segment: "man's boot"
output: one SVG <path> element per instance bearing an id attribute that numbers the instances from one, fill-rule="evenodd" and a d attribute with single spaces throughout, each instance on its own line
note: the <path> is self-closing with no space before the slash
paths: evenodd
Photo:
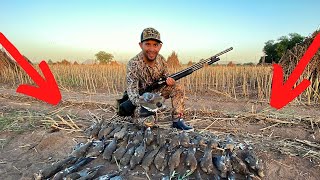
<path id="1" fill-rule="evenodd" d="M 193 127 L 189 125 L 185 124 L 184 120 L 181 118 L 177 118 L 179 119 L 176 119 L 173 123 L 172 127 L 175 128 L 182 130 L 186 132 L 189 132 L 194 131 Z"/>

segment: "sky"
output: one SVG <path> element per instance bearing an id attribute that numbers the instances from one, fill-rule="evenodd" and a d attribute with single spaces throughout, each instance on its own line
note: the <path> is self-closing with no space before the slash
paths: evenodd
<path id="1" fill-rule="evenodd" d="M 199 1 L 191 0 L 187 1 L 179 0 L 148 1 L 136 0 L 70 0 L 66 1 L 58 0 L 34 0 L 30 1 L 20 0 L 1 0 L 0 11 L 0 30 L 19 51 L 35 63 L 45 60 L 59 61 L 63 59 L 81 62 L 90 59 L 95 59 L 95 54 L 100 51 L 104 51 L 113 54 L 117 61 L 127 61 L 141 51 L 139 44 L 141 31 L 145 28 L 152 27 L 160 32 L 163 44 L 160 53 L 166 58 L 175 50 L 181 62 L 186 63 L 191 60 L 196 62 L 202 58 L 207 58 L 225 49 L 233 47 L 233 51 L 221 56 L 221 61 L 233 61 L 239 63 L 253 62 L 257 63 L 262 55 L 265 42 L 269 40 L 275 40 L 290 33 L 298 33 L 304 36 L 308 36 L 320 27 L 320 1 L 316 0 L 224 0 Z"/>

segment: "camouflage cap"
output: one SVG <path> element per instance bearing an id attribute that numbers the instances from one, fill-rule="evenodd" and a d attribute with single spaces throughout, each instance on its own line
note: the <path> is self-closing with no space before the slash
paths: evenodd
<path id="1" fill-rule="evenodd" d="M 149 27 L 150 28 L 145 28 L 141 34 L 141 42 L 142 42 L 146 40 L 152 39 L 157 41 L 161 43 L 162 43 L 161 39 L 160 38 L 160 34 L 156 29 Z"/>

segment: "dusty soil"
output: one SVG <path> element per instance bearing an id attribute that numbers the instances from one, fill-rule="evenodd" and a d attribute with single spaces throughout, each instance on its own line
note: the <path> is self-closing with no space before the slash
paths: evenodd
<path id="1" fill-rule="evenodd" d="M 187 120 L 199 131 L 208 130 L 218 135 L 233 135 L 240 143 L 249 143 L 257 153 L 258 157 L 263 160 L 265 167 L 265 179 L 319 179 L 320 171 L 319 158 L 320 142 L 319 117 L 320 113 L 317 107 L 308 106 L 294 102 L 278 111 L 270 107 L 268 102 L 247 100 L 236 100 L 231 98 L 208 95 L 201 95 L 197 94 L 188 96 L 186 101 L 187 113 Z M 59 121 L 59 116 L 66 119 L 69 117 L 83 130 L 92 124 L 94 117 L 111 118 L 114 114 L 113 106 L 116 98 L 121 96 L 101 93 L 92 94 L 83 92 L 70 92 L 63 91 L 63 101 L 57 106 L 52 106 L 17 93 L 12 89 L 2 87 L 0 91 L 0 134 L 0 179 L 33 179 L 33 174 L 39 172 L 43 167 L 66 157 L 78 142 L 84 142 L 86 138 L 82 131 L 76 132 L 69 130 L 53 131 L 46 123 L 50 118 Z M 130 172 L 130 179 L 148 179 L 143 173 L 140 173 L 138 166 L 134 171 Z M 110 165 L 108 170 L 117 170 L 117 165 Z M 158 175 L 154 174 L 152 179 L 158 179 Z M 166 125 L 170 122 L 160 122 Z"/>

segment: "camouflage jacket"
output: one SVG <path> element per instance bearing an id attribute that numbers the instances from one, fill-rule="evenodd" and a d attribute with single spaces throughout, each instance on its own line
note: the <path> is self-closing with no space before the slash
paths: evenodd
<path id="1" fill-rule="evenodd" d="M 143 53 L 141 52 L 138 54 L 129 61 L 127 65 L 127 91 L 129 98 L 134 105 L 137 105 L 138 99 L 140 95 L 139 94 L 139 90 L 145 88 L 150 85 L 154 82 L 165 76 L 167 77 L 169 75 L 167 67 L 167 64 L 164 57 L 163 56 L 159 54 L 156 58 L 156 62 L 154 67 L 151 67 L 144 62 L 143 59 Z"/>

